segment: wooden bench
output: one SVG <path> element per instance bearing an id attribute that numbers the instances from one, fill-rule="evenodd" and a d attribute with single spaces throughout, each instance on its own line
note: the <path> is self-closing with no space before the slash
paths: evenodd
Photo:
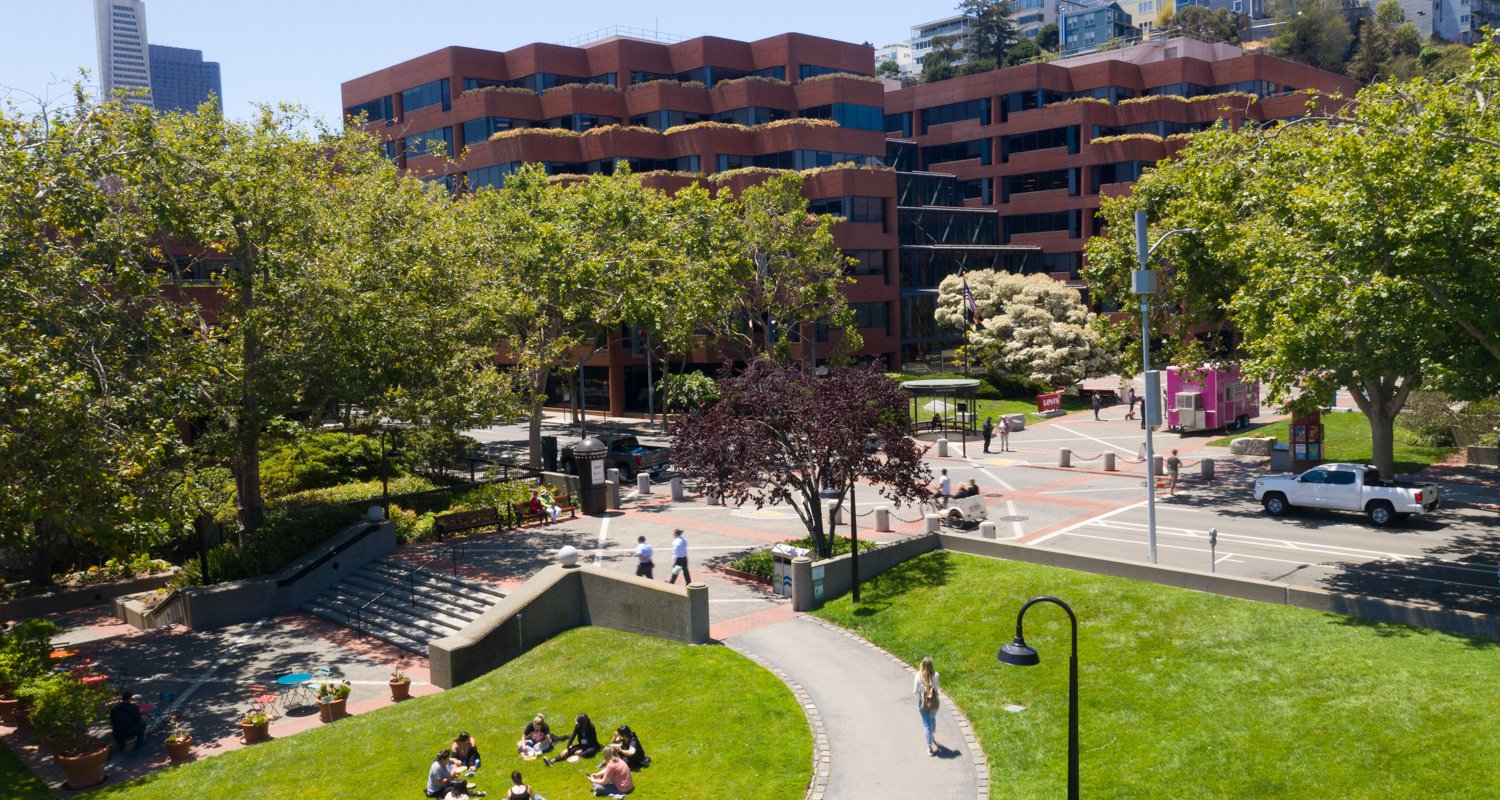
<path id="1" fill-rule="evenodd" d="M 435 536 L 440 540 L 448 534 L 493 527 L 498 534 L 502 525 L 501 517 L 495 508 L 486 508 L 477 510 L 460 512 L 439 516 L 434 521 Z"/>
<path id="2" fill-rule="evenodd" d="M 529 501 L 513 503 L 513 510 L 516 520 L 516 524 L 521 525 L 546 521 L 547 514 L 545 510 L 536 513 L 530 512 Z M 562 513 L 566 513 L 571 518 L 576 518 L 577 512 L 577 507 L 566 493 L 559 493 L 554 495 L 553 500 Z"/>

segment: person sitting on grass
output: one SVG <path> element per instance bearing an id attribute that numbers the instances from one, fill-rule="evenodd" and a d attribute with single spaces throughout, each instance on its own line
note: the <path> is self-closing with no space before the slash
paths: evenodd
<path id="1" fill-rule="evenodd" d="M 522 738 L 517 742 L 517 748 L 524 760 L 532 760 L 544 754 L 552 749 L 555 742 L 548 725 L 543 715 L 539 713 L 525 727 Z"/>
<path id="2" fill-rule="evenodd" d="M 120 702 L 112 707 L 109 714 L 112 735 L 121 753 L 125 752 L 126 746 L 133 738 L 136 742 L 134 750 L 139 751 L 144 744 L 146 731 L 146 724 L 139 706 L 133 700 L 134 694 L 127 690 L 121 692 Z"/>
<path id="3" fill-rule="evenodd" d="M 632 771 L 638 771 L 649 764 L 650 760 L 640 742 L 639 738 L 628 725 L 620 725 L 610 743 L 618 748 L 622 757 Z"/>
<path id="4" fill-rule="evenodd" d="M 621 798 L 633 791 L 634 787 L 630 768 L 621 756 L 620 749 L 613 744 L 604 748 L 605 765 L 602 770 L 589 776 L 595 796 L 606 796 L 614 798 Z"/>
<path id="5" fill-rule="evenodd" d="M 582 758 L 591 757 L 599 752 L 599 747 L 596 730 L 594 725 L 586 714 L 580 712 L 575 719 L 575 725 L 565 744 L 565 748 L 557 758 L 543 757 L 544 763 L 549 766 L 556 762 L 575 756 Z"/>
<path id="6" fill-rule="evenodd" d="M 443 798 L 455 784 L 463 782 L 455 779 L 455 774 L 461 765 L 453 758 L 451 750 L 445 749 L 438 753 L 430 767 L 425 792 L 427 798 Z"/>
<path id="7" fill-rule="evenodd" d="M 480 766 L 481 757 L 475 741 L 468 732 L 461 732 L 453 743 L 451 749 L 454 760 L 467 769 L 467 774 L 471 777 Z"/>
<path id="8" fill-rule="evenodd" d="M 511 776 L 513 783 L 506 795 L 509 800 L 546 800 L 543 796 L 534 792 L 530 786 L 524 783 L 520 771 L 512 771 Z"/>
<path id="9" fill-rule="evenodd" d="M 460 779 L 451 784 L 443 800 L 470 800 L 470 798 L 478 798 L 487 796 L 486 792 L 478 791 L 476 785 L 470 784 L 464 780 Z"/>

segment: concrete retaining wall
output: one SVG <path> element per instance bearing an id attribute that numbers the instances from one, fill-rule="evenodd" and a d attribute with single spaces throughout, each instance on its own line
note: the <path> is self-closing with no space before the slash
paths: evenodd
<path id="1" fill-rule="evenodd" d="M 182 590 L 183 624 L 194 630 L 209 630 L 294 611 L 368 562 L 393 552 L 398 544 L 393 522 L 359 522 L 326 540 L 273 575 Z"/>
<path id="2" fill-rule="evenodd" d="M 41 595 L 20 597 L 0 602 L 0 621 L 16 620 L 69 611 L 112 602 L 117 596 L 153 591 L 166 585 L 178 569 L 174 568 L 162 574 L 60 590 Z"/>
<path id="3" fill-rule="evenodd" d="M 589 567 L 564 567 L 555 565 L 545 568 L 457 634 L 430 642 L 429 661 L 432 683 L 446 689 L 471 681 L 501 666 L 562 631 L 585 625 L 595 625 L 692 644 L 709 642 L 707 587 L 701 584 L 679 587 Z"/>
<path id="4" fill-rule="evenodd" d="M 806 611 L 852 590 L 852 559 L 848 553 L 825 560 L 813 562 L 808 572 L 810 577 L 812 568 L 823 568 L 822 597 L 816 599 L 810 586 L 803 593 L 798 591 L 802 571 L 796 569 L 792 571 L 794 607 L 795 611 Z M 859 564 L 861 581 L 867 581 L 901 563 L 922 554 L 939 548 L 940 544 L 936 536 L 924 535 L 888 544 L 872 550 L 859 552 Z M 797 603 L 797 598 L 807 598 L 801 603 Z M 810 602 L 810 607 L 799 607 Z"/>

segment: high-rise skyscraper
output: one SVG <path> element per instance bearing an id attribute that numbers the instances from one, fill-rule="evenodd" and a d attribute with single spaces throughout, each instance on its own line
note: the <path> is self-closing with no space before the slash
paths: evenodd
<path id="1" fill-rule="evenodd" d="M 100 94 L 110 99 L 118 89 L 131 91 L 126 102 L 152 105 L 150 93 L 152 86 L 144 3 L 140 0 L 95 0 L 96 32 L 100 73 Z"/>
<path id="2" fill-rule="evenodd" d="M 150 44 L 149 49 L 150 72 L 153 103 L 157 110 L 191 113 L 212 95 L 218 108 L 222 112 L 222 94 L 219 63 L 205 62 L 201 50 Z"/>

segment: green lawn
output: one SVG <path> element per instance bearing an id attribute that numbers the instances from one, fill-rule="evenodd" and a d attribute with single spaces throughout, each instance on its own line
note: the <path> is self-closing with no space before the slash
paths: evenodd
<path id="1" fill-rule="evenodd" d="M 998 664 L 995 653 L 1014 636 L 1016 611 L 1027 598 L 1050 593 L 1070 603 L 1080 619 L 1081 794 L 1115 800 L 1177 798 L 1376 798 L 1500 797 L 1500 778 L 1491 761 L 1500 744 L 1500 642 L 1396 626 L 1047 567 L 938 552 L 905 563 L 863 586 L 864 602 L 855 609 L 846 596 L 826 606 L 819 615 L 862 634 L 912 664 L 931 654 L 947 691 L 966 712 L 986 750 L 997 798 L 1055 798 L 1063 795 L 1066 773 L 1068 629 L 1065 613 L 1048 603 L 1035 606 L 1026 616 L 1026 641 L 1041 653 L 1041 666 L 1026 669 Z M 1002 710 L 1008 702 L 1028 706 L 1018 714 Z M 916 738 L 920 725 L 914 708 L 909 723 Z"/>
<path id="2" fill-rule="evenodd" d="M 7 746 L 0 744 L 0 798 L 7 800 L 47 800 L 52 797 L 47 786 L 29 770 Z"/>
<path id="3" fill-rule="evenodd" d="M 1021 397 L 1001 398 L 997 390 L 981 376 L 968 376 L 980 380 L 979 396 L 976 400 L 977 410 L 981 424 L 984 417 L 997 417 L 1002 414 L 1009 415 L 1018 414 L 1033 415 L 1037 409 L 1034 394 Z M 962 379 L 966 377 L 961 373 L 918 374 L 914 373 L 889 373 L 899 381 L 946 379 Z M 1061 400 L 1062 409 L 1067 412 L 1081 411 L 1091 408 L 1091 403 L 1076 396 L 1065 394 Z M 924 415 L 930 419 L 931 411 Z"/>
<path id="4" fill-rule="evenodd" d="M 1339 413 L 1322 414 L 1325 440 L 1325 461 L 1370 463 L 1372 454 L 1371 436 L 1368 420 L 1362 413 Z M 1457 448 L 1420 446 L 1411 443 L 1411 432 L 1398 423 L 1395 428 L 1394 456 L 1396 472 L 1403 474 L 1415 473 L 1454 454 Z M 1210 445 L 1227 447 L 1232 440 L 1246 436 L 1276 436 L 1281 444 L 1289 441 L 1289 419 L 1252 428 L 1247 431 L 1213 440 Z"/>
<path id="5" fill-rule="evenodd" d="M 539 761 L 523 762 L 513 748 L 530 716 L 544 712 L 555 731 L 566 735 L 577 712 L 588 712 L 606 741 L 618 724 L 630 723 L 652 758 L 652 765 L 639 773 L 633 798 L 758 798 L 799 800 L 810 777 L 812 744 L 807 721 L 791 692 L 774 676 L 726 647 L 695 647 L 588 626 L 565 633 L 479 680 L 437 695 L 416 699 L 282 739 L 167 770 L 96 794 L 110 797 L 167 799 L 229 797 L 304 798 L 372 798 L 419 797 L 432 757 L 462 729 L 474 735 L 485 758 L 477 782 L 492 797 L 502 797 L 513 768 L 549 800 L 588 797 L 595 760 L 546 767 Z"/>

